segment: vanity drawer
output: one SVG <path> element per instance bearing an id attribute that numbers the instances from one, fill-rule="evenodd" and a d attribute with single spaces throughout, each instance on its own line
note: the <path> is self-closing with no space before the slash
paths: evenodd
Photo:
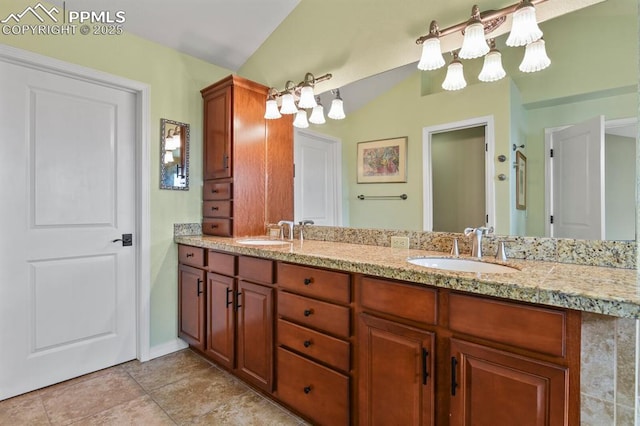
<path id="1" fill-rule="evenodd" d="M 202 225 L 202 234 L 228 237 L 232 236 L 232 219 L 216 218 L 203 218 Z"/>
<path id="2" fill-rule="evenodd" d="M 437 291 L 433 289 L 408 285 L 386 280 L 364 277 L 361 284 L 361 304 L 365 309 L 370 309 L 427 324 L 437 324 Z"/>
<path id="3" fill-rule="evenodd" d="M 208 251 L 208 259 L 207 263 L 209 271 L 229 276 L 236 276 L 236 256 L 230 254 L 213 251 Z"/>
<path id="4" fill-rule="evenodd" d="M 351 298 L 350 285 L 350 278 L 348 274 L 295 265 L 284 263 L 278 263 L 278 283 L 280 287 L 302 294 L 346 304 L 350 302 Z"/>
<path id="5" fill-rule="evenodd" d="M 244 279 L 261 283 L 274 284 L 274 262 L 270 260 L 246 256 L 240 256 L 238 259 L 238 275 Z"/>
<path id="6" fill-rule="evenodd" d="M 222 182 L 208 180 L 204 182 L 203 189 L 203 200 L 227 200 L 232 198 L 232 182 Z"/>
<path id="7" fill-rule="evenodd" d="M 277 349 L 277 369 L 278 373 L 277 388 L 277 394 L 278 398 L 311 420 L 314 424 L 325 425 L 349 425 L 349 378 L 344 375 L 302 357 L 282 348 Z"/>
<path id="8" fill-rule="evenodd" d="M 228 200 L 223 201 L 203 201 L 203 217 L 232 217 L 232 202 Z"/>
<path id="9" fill-rule="evenodd" d="M 178 251 L 179 263 L 185 264 L 201 268 L 205 266 L 205 249 L 191 246 L 183 245 L 178 245 Z"/>
<path id="10" fill-rule="evenodd" d="M 294 350 L 338 369 L 345 371 L 349 371 L 350 365 L 350 346 L 349 342 L 338 339 L 292 323 L 279 318 L 277 325 L 278 344 Z"/>
<path id="11" fill-rule="evenodd" d="M 506 344 L 555 356 L 565 356 L 565 346 L 566 312 L 550 309 L 453 293 L 449 297 L 449 326 L 451 330 Z"/>
<path id="12" fill-rule="evenodd" d="M 348 338 L 350 334 L 350 312 L 349 308 L 285 292 L 278 292 L 278 314 L 282 317 L 303 325 L 341 337 Z"/>

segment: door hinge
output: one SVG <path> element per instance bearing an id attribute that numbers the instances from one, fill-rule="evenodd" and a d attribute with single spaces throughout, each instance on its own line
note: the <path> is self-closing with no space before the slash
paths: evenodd
<path id="1" fill-rule="evenodd" d="M 487 213 L 486 218 L 486 219 L 485 223 L 488 224 L 489 222 L 489 217 Z"/>
<path id="2" fill-rule="evenodd" d="M 486 143 L 485 146 L 485 152 L 488 152 L 488 143 Z"/>
<path id="3" fill-rule="evenodd" d="M 553 224 L 554 222 L 554 217 L 552 214 L 550 217 L 550 223 Z"/>
<path id="4" fill-rule="evenodd" d="M 554 150 L 552 149 L 550 149 L 550 157 L 553 158 L 554 156 Z"/>

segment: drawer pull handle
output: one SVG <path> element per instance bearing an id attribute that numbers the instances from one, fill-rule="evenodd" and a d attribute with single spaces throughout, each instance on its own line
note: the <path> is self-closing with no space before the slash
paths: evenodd
<path id="1" fill-rule="evenodd" d="M 305 340 L 303 343 L 304 347 L 307 348 L 311 346 L 312 344 L 313 343 L 309 340 Z"/>
<path id="2" fill-rule="evenodd" d="M 313 310 L 309 309 L 305 310 L 304 311 L 304 316 L 307 317 L 308 317 L 313 314 Z"/>
<path id="3" fill-rule="evenodd" d="M 211 224 L 211 226 L 210 224 L 211 228 L 215 229 L 218 228 L 219 225 L 215 224 Z"/>
<path id="4" fill-rule="evenodd" d="M 187 253 L 186 256 L 188 258 L 193 257 L 194 255 L 194 253 Z"/>
<path id="5" fill-rule="evenodd" d="M 212 210 L 215 211 L 219 210 L 220 209 L 216 206 L 212 206 Z"/>
<path id="6" fill-rule="evenodd" d="M 309 394 L 310 393 L 312 389 L 311 386 L 305 386 L 303 390 L 305 394 Z"/>
<path id="7" fill-rule="evenodd" d="M 313 279 L 311 278 L 304 278 L 304 285 L 310 285 L 313 281 Z"/>
<path id="8" fill-rule="evenodd" d="M 240 303 L 240 297 L 242 294 L 242 292 L 236 292 L 236 302 L 235 311 L 237 311 L 243 306 Z"/>
<path id="9" fill-rule="evenodd" d="M 211 193 L 215 194 L 219 192 L 219 190 L 217 189 L 213 189 L 212 188 Z"/>
<path id="10" fill-rule="evenodd" d="M 458 385 L 456 379 L 456 372 L 457 360 L 455 357 L 451 357 L 451 395 L 454 396 L 456 395 L 456 389 Z"/>

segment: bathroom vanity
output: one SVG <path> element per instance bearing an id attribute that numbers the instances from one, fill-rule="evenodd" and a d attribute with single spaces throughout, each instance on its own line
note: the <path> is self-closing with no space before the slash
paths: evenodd
<path id="1" fill-rule="evenodd" d="M 510 275 L 444 271 L 409 264 L 408 256 L 443 255 L 438 252 L 310 240 L 296 241 L 279 246 L 255 247 L 239 244 L 234 239 L 205 236 L 176 236 L 180 252 L 200 251 L 191 258 L 207 260 L 197 266 L 206 276 L 207 286 L 188 285 L 189 277 L 180 277 L 180 334 L 195 349 L 315 424 L 504 424 L 515 418 L 535 424 L 566 425 L 588 424 L 580 395 L 589 392 L 590 380 L 581 383 L 581 363 L 595 354 L 585 354 L 583 310 L 636 319 L 640 314 L 640 299 L 635 294 L 636 270 L 571 265 L 552 262 L 513 260 L 507 262 L 520 270 Z M 205 348 L 220 340 L 227 342 L 228 351 L 236 354 L 221 360 Z M 205 346 L 189 341 L 189 328 L 201 329 Z M 180 271 L 185 266 L 185 256 L 180 255 Z M 605 287 L 616 281 L 617 290 Z M 220 280 L 221 291 L 211 284 Z M 251 277 L 249 270 L 259 272 Z"/>

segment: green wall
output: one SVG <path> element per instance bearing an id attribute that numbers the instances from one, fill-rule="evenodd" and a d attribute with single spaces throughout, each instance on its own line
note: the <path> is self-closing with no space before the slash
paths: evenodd
<path id="1" fill-rule="evenodd" d="M 150 187 L 151 233 L 151 347 L 171 341 L 177 337 L 177 249 L 173 241 L 173 223 L 201 222 L 202 150 L 202 102 L 199 90 L 232 72 L 126 33 L 116 36 L 72 35 L 14 36 L 0 35 L 0 43 L 148 84 L 150 88 L 150 142 L 151 150 Z M 166 118 L 191 124 L 190 169 L 190 191 L 159 190 L 160 118 Z M 0 16 L 20 12 L 34 3 L 20 0 L 3 0 L 0 5 Z"/>

